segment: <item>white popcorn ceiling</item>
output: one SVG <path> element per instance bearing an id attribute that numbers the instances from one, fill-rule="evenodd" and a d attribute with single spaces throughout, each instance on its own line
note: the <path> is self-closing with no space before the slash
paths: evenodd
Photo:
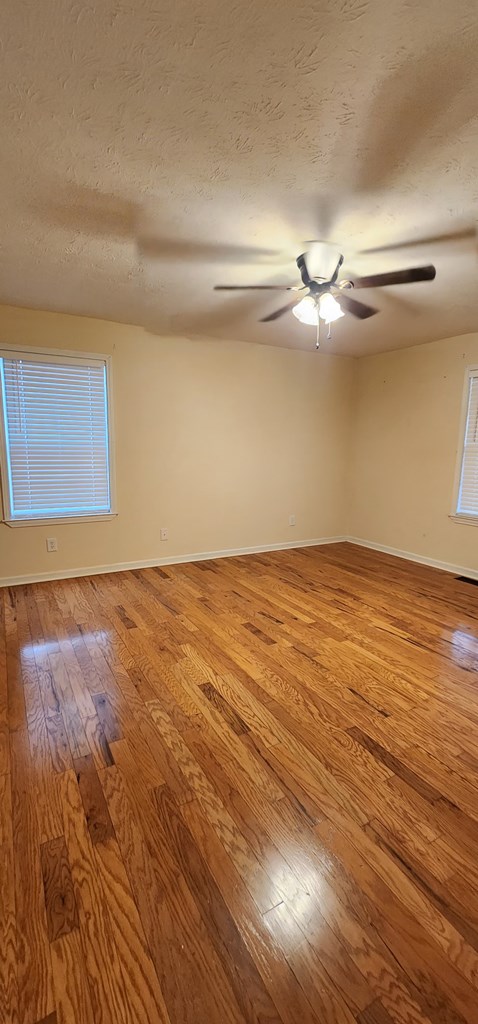
<path id="1" fill-rule="evenodd" d="M 435 262 L 436 282 L 354 293 L 382 311 L 363 323 L 349 316 L 333 326 L 333 340 L 322 347 L 351 355 L 390 349 L 478 330 L 475 224 L 478 187 L 477 94 L 478 15 L 475 0 L 326 0 L 314 3 L 286 0 L 178 0 L 174 3 L 53 0 L 3 0 L 1 13 L 0 110 L 0 302 L 146 325 L 153 333 L 233 339 L 294 347 L 314 347 L 314 331 L 290 315 L 267 325 L 256 321 L 291 298 L 287 293 L 223 294 L 212 291 L 214 283 L 298 282 L 294 260 L 308 238 L 328 238 L 335 244 L 316 253 L 316 273 L 328 273 L 339 250 L 345 254 L 343 277 Z M 361 256 L 359 251 L 451 232 L 464 236 Z M 153 239 L 155 256 L 140 257 L 137 234 Z"/>

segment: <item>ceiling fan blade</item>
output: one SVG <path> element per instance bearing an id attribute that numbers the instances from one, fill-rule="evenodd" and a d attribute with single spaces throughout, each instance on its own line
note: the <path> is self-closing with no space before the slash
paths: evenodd
<path id="1" fill-rule="evenodd" d="M 339 271 L 344 261 L 344 256 L 340 253 L 338 262 L 336 266 L 333 274 L 330 280 L 330 283 L 334 285 L 338 277 Z"/>
<path id="2" fill-rule="evenodd" d="M 334 297 L 344 312 L 347 312 L 360 319 L 366 319 L 376 314 L 378 310 L 351 297 L 350 293 L 338 290 L 338 293 L 334 293 Z"/>
<path id="3" fill-rule="evenodd" d="M 354 288 L 368 288 L 411 283 L 429 280 L 433 280 L 436 275 L 436 270 L 433 264 L 421 267 L 415 267 L 397 271 L 366 276 L 353 279 Z"/>
<path id="4" fill-rule="evenodd" d="M 296 292 L 297 290 L 296 285 L 214 285 L 214 292 L 252 292 Z"/>
<path id="5" fill-rule="evenodd" d="M 163 260 L 188 260 L 214 263 L 225 262 L 233 264 L 276 263 L 281 254 L 277 250 L 256 247 L 210 242 L 199 242 L 193 239 L 181 239 L 158 237 L 143 232 L 138 239 L 138 244 L 141 255 L 144 259 Z"/>
<path id="6" fill-rule="evenodd" d="M 266 322 L 273 321 L 277 319 L 289 311 L 297 304 L 297 300 L 294 300 L 281 307 L 265 317 L 261 318 L 259 322 Z"/>
<path id="7" fill-rule="evenodd" d="M 311 279 L 308 271 L 305 259 L 305 254 L 301 254 L 296 260 L 296 263 L 300 273 L 302 281 L 304 286 L 308 287 L 311 283 Z"/>
<path id="8" fill-rule="evenodd" d="M 468 239 L 476 238 L 477 230 L 473 225 L 465 228 L 452 231 L 415 239 L 411 239 L 387 245 L 373 247 L 361 251 L 360 254 L 366 255 L 371 254 L 411 248 L 417 246 L 433 245 L 443 243 L 459 241 L 464 241 Z"/>

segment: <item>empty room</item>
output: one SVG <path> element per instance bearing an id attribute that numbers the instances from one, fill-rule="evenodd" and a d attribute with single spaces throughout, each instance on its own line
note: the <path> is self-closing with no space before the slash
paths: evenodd
<path id="1" fill-rule="evenodd" d="M 0 1024 L 478 1024 L 478 294 L 477 289 L 478 9 L 474 1 L 347 0 L 171 3 L 152 0 L 4 0 L 0 16 Z"/>

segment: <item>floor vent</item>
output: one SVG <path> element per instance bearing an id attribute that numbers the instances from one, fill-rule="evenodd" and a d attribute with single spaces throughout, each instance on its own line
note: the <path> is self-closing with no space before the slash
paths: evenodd
<path id="1" fill-rule="evenodd" d="M 475 579 L 464 576 L 460 576 L 456 578 L 458 581 L 463 582 L 474 585 L 474 586 L 478 586 L 478 579 Z"/>

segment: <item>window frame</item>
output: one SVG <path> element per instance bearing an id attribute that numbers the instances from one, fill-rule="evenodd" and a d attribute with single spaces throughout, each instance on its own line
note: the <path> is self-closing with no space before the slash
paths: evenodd
<path id="1" fill-rule="evenodd" d="M 108 512 L 82 514 L 79 511 L 66 516 L 24 518 L 20 519 L 13 518 L 10 500 L 9 471 L 9 456 L 6 433 L 6 410 L 4 409 L 3 396 L 0 395 L 0 480 L 2 523 L 12 528 L 86 523 L 93 522 L 109 521 L 117 516 L 114 427 L 114 409 L 111 355 L 26 345 L 0 344 L 0 358 L 24 358 L 42 361 L 46 360 L 54 363 L 87 364 L 97 362 L 105 364 L 108 435 L 108 459 L 110 508 Z"/>
<path id="2" fill-rule="evenodd" d="M 470 380 L 474 377 L 478 377 L 478 365 L 466 367 L 463 390 L 458 441 L 453 492 L 453 505 L 449 518 L 455 522 L 467 525 L 478 526 L 478 514 L 460 513 L 458 510 L 458 505 L 463 465 L 466 429 L 467 424 L 470 390 Z"/>

